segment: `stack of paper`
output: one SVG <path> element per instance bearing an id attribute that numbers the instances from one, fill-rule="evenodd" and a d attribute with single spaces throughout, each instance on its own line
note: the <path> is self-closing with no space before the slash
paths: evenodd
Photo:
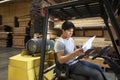
<path id="1" fill-rule="evenodd" d="M 96 36 L 94 36 L 88 40 L 83 44 L 82 48 L 84 52 L 85 52 L 92 47 L 92 43 Z"/>

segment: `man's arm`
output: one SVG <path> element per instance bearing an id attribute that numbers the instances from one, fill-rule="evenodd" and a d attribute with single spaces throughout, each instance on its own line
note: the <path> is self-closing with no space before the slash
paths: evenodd
<path id="1" fill-rule="evenodd" d="M 59 63 L 63 64 L 64 63 L 73 58 L 77 56 L 83 55 L 84 54 L 83 50 L 79 48 L 80 49 L 77 49 L 71 53 L 67 55 L 64 55 L 64 52 L 57 52 L 57 55 Z"/>

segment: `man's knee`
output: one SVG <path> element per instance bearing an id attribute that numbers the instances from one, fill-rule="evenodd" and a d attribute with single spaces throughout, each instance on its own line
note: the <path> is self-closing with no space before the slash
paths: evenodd
<path id="1" fill-rule="evenodd" d="M 97 80 L 103 80 L 103 78 L 100 72 L 96 70 L 95 70 L 91 73 L 91 77 L 95 78 Z"/>

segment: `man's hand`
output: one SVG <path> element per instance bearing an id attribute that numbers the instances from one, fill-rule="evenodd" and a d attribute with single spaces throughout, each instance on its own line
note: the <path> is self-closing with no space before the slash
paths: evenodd
<path id="1" fill-rule="evenodd" d="M 76 56 L 80 56 L 86 54 L 82 51 L 84 50 L 80 48 L 78 50 L 77 48 L 74 52 L 74 53 Z"/>
<path id="2" fill-rule="evenodd" d="M 83 57 L 85 58 L 83 59 L 88 59 L 89 57 L 89 55 L 87 55 Z"/>

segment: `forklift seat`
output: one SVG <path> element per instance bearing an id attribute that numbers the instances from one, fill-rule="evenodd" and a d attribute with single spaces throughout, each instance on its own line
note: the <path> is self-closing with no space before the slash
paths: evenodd
<path id="1" fill-rule="evenodd" d="M 61 64 L 58 62 L 56 53 L 54 53 L 55 63 L 56 65 L 54 71 L 54 76 L 53 80 L 57 80 L 55 79 L 60 80 L 89 80 L 89 78 L 85 76 L 81 75 L 78 75 L 70 72 L 69 69 L 69 65 L 67 64 Z"/>

